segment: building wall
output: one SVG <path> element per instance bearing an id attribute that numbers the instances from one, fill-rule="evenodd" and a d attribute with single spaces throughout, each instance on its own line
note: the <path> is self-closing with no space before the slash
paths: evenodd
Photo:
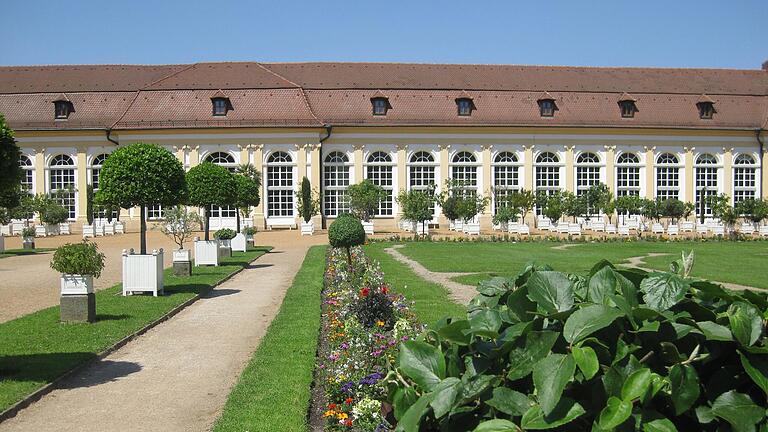
<path id="1" fill-rule="evenodd" d="M 294 190 L 298 190 L 302 178 L 307 175 L 314 189 L 320 187 L 320 180 L 346 170 L 349 184 L 354 184 L 386 167 L 391 171 L 392 195 L 411 186 L 413 173 L 411 159 L 419 152 L 428 152 L 435 161 L 425 164 L 432 167 L 438 192 L 459 165 L 453 159 L 463 152 L 469 152 L 475 160 L 463 164 L 475 170 L 478 193 L 490 196 L 494 185 L 496 158 L 501 152 L 512 152 L 517 160 L 511 164 L 517 169 L 518 188 L 537 189 L 538 157 L 546 152 L 556 155 L 557 161 L 549 164 L 549 171 L 557 174 L 560 190 L 577 191 L 579 182 L 579 157 L 586 152 L 597 154 L 598 161 L 588 165 L 597 169 L 599 181 L 607 184 L 612 191 L 617 191 L 617 160 L 624 153 L 630 152 L 638 156 L 640 171 L 639 195 L 650 198 L 657 196 L 657 159 L 663 152 L 676 156 L 679 185 L 677 198 L 691 202 L 695 201 L 697 161 L 700 155 L 707 153 L 716 156 L 717 192 L 733 196 L 734 162 L 741 154 L 748 154 L 757 162 L 768 163 L 768 151 L 759 156 L 754 132 L 744 131 L 578 128 L 556 128 L 364 127 L 336 127 L 329 138 L 320 145 L 325 129 L 246 129 L 146 130 L 113 132 L 111 136 L 123 145 L 135 142 L 152 142 L 161 145 L 179 158 L 187 169 L 197 165 L 213 152 L 228 152 L 238 164 L 250 163 L 263 172 L 262 204 L 253 210 L 252 216 L 255 226 L 296 224 L 299 220 L 293 199 L 292 217 L 269 217 L 268 204 L 270 157 L 279 151 L 289 155 L 291 180 Z M 18 131 L 17 142 L 34 164 L 33 192 L 50 192 L 50 162 L 58 155 L 67 155 L 75 162 L 76 229 L 85 219 L 86 200 L 85 185 L 91 181 L 94 156 L 115 150 L 116 146 L 107 140 L 103 132 L 66 131 L 44 132 Z M 377 229 L 397 229 L 399 209 L 393 198 L 391 216 L 376 218 Z M 122 218 L 130 225 L 138 222 L 138 209 L 122 211 Z M 479 218 L 484 229 L 490 228 L 493 203 Z M 334 152 L 340 152 L 346 159 L 332 168 L 326 158 Z M 368 162 L 376 152 L 383 152 L 391 159 L 387 162 Z M 762 183 L 755 188 L 768 198 L 768 176 L 763 176 Z M 445 225 L 446 221 L 437 208 L 434 223 Z M 343 192 L 344 186 L 324 187 L 325 191 Z"/>

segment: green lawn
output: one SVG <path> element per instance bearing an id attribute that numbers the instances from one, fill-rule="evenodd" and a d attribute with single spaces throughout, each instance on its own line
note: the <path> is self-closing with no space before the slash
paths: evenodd
<path id="1" fill-rule="evenodd" d="M 15 256 L 33 255 L 34 254 L 50 252 L 56 250 L 52 248 L 36 248 L 34 249 L 10 249 L 0 252 L 0 259 Z"/>
<path id="2" fill-rule="evenodd" d="M 118 285 L 96 292 L 97 321 L 92 324 L 63 324 L 59 322 L 59 306 L 52 307 L 0 324 L 0 413 L 26 396 L 80 364 L 96 357 L 98 353 L 106 349 L 125 337 L 139 330 L 177 306 L 193 297 L 202 289 L 206 289 L 243 267 L 270 249 L 266 247 L 258 247 L 248 252 L 234 252 L 232 258 L 225 258 L 219 267 L 197 267 L 193 269 L 193 276 L 188 278 L 173 277 L 171 268 L 165 271 L 165 295 L 157 297 L 142 295 L 124 297 L 119 295 L 122 286 Z"/>
<path id="3" fill-rule="evenodd" d="M 465 308 L 451 300 L 446 289 L 441 285 L 427 281 L 417 275 L 407 266 L 397 261 L 385 252 L 385 248 L 392 245 L 387 243 L 375 243 L 366 246 L 366 253 L 372 258 L 380 262 L 386 280 L 394 290 L 405 295 L 408 300 L 414 302 L 414 311 L 421 322 L 429 325 L 446 316 L 464 316 L 466 312 Z"/>
<path id="4" fill-rule="evenodd" d="M 267 431 L 308 431 L 307 417 L 319 331 L 321 310 L 320 306 L 326 246 L 316 246 L 311 248 L 284 299 L 279 312 L 241 376 L 239 381 L 230 394 L 222 414 L 214 426 L 214 431 L 252 432 Z"/>
<path id="5" fill-rule="evenodd" d="M 671 254 L 666 256 L 645 259 L 647 268 L 666 269 L 671 261 L 679 257 L 681 251 L 694 250 L 696 257 L 693 275 L 702 278 L 768 289 L 768 242 L 648 242 L 628 243 L 578 243 L 564 251 L 552 248 L 563 243 L 489 243 L 409 242 L 400 251 L 407 256 L 418 261 L 431 271 L 444 272 L 460 272 L 483 273 L 458 277 L 457 281 L 473 285 L 491 275 L 514 275 L 530 260 L 551 265 L 558 270 L 583 274 L 602 258 L 615 263 L 620 263 L 631 257 L 640 256 L 653 252 Z M 382 249 L 390 244 L 384 243 L 376 246 Z"/>

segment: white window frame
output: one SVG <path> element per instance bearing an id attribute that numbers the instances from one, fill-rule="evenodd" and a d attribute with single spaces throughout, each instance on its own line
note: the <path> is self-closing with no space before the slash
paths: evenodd
<path id="1" fill-rule="evenodd" d="M 700 190 L 703 186 L 707 186 L 706 196 L 709 198 L 719 195 L 722 183 L 721 176 L 721 165 L 717 156 L 712 153 L 702 153 L 697 155 L 694 161 L 694 191 L 695 213 L 700 214 L 701 205 L 700 200 L 701 194 Z M 705 216 L 711 217 L 713 213 L 708 199 L 704 202 L 704 212 Z"/>
<path id="2" fill-rule="evenodd" d="M 683 166 L 681 162 L 681 157 L 673 152 L 666 151 L 658 153 L 655 157 L 655 172 L 654 181 L 655 192 L 654 197 L 657 199 L 679 199 L 683 190 L 684 185 L 681 173 Z M 660 162 L 661 158 L 666 155 L 670 155 L 674 157 L 677 162 Z M 669 184 L 674 181 L 677 184 Z"/>
<path id="3" fill-rule="evenodd" d="M 386 195 L 385 199 L 380 202 L 376 212 L 375 217 L 382 218 L 389 218 L 394 217 L 395 211 L 394 203 L 395 177 L 395 167 L 396 165 L 390 152 L 380 150 L 373 151 L 367 156 L 364 169 L 365 177 L 384 189 Z"/>
<path id="4" fill-rule="evenodd" d="M 21 183 L 22 188 L 26 190 L 28 194 L 35 195 L 35 170 L 33 158 L 30 156 L 23 153 L 20 157 L 19 164 L 23 172 Z"/>
<path id="5" fill-rule="evenodd" d="M 76 220 L 78 208 L 77 201 L 77 191 L 78 187 L 76 158 L 68 154 L 59 153 L 51 156 L 47 166 L 48 173 L 47 177 L 48 187 L 48 192 L 52 194 L 63 188 L 54 187 L 60 185 L 73 187 L 73 190 L 67 196 L 60 199 L 60 204 L 68 209 L 68 220 Z M 66 165 L 56 162 L 64 157 L 68 158 L 71 163 Z M 65 181 L 71 178 L 71 183 L 61 181 Z"/>
<path id="6" fill-rule="evenodd" d="M 237 158 L 232 153 L 225 151 L 214 151 L 207 154 L 204 159 L 204 162 L 209 162 L 227 169 L 232 173 L 236 172 L 237 166 Z M 212 218 L 237 218 L 237 209 L 233 206 L 225 205 L 223 206 L 211 206 L 209 210 L 209 216 Z"/>
<path id="7" fill-rule="evenodd" d="M 748 153 L 742 153 L 736 155 L 733 160 L 733 169 L 732 193 L 734 205 L 743 199 L 752 198 L 759 198 L 759 193 L 758 174 L 759 165 L 755 156 Z M 748 157 L 751 162 L 748 163 L 744 162 Z"/>
<path id="8" fill-rule="evenodd" d="M 409 191 L 414 190 L 419 190 L 428 193 L 439 190 L 439 163 L 437 157 L 431 150 L 420 149 L 412 152 L 408 157 L 407 168 L 408 182 L 407 187 Z M 431 207 L 434 221 L 436 219 L 438 210 L 437 206 L 433 204 Z M 428 183 L 427 179 L 431 177 L 433 181 Z M 425 154 L 429 156 L 425 160 L 424 156 Z"/>
<path id="9" fill-rule="evenodd" d="M 515 192 L 519 192 L 521 188 L 522 180 L 521 160 L 514 151 L 500 151 L 494 155 L 492 166 L 493 184 L 493 212 L 496 213 L 501 198 L 506 197 Z"/>
<path id="10" fill-rule="evenodd" d="M 561 156 L 555 151 L 546 150 L 537 153 L 534 159 L 534 194 L 543 191 L 548 195 L 552 195 L 557 191 L 562 191 L 562 169 L 563 165 Z M 549 155 L 553 155 L 555 160 L 539 160 L 546 155 L 547 159 L 552 159 Z M 537 207 L 536 212 L 539 216 L 541 213 L 541 209 Z"/>
<path id="11" fill-rule="evenodd" d="M 642 170 L 643 166 L 641 156 L 634 152 L 629 151 L 621 153 L 617 156 L 615 166 L 616 196 L 641 196 L 642 192 Z M 626 161 L 625 158 L 633 157 L 636 161 Z"/>
<path id="12" fill-rule="evenodd" d="M 579 196 L 583 194 L 594 185 L 599 184 L 603 182 L 603 162 L 598 152 L 588 151 L 583 151 L 576 155 L 575 160 L 574 174 L 575 181 L 576 195 Z M 584 161 L 580 161 L 582 158 L 594 156 L 594 160 Z"/>
<path id="13" fill-rule="evenodd" d="M 347 195 L 347 189 L 352 182 L 352 171 L 353 163 L 351 158 L 346 152 L 339 150 L 331 150 L 324 158 L 322 173 L 323 189 L 323 211 L 325 216 L 333 218 L 349 211 Z"/>
<path id="14" fill-rule="evenodd" d="M 277 150 L 272 152 L 267 155 L 265 166 L 266 174 L 264 183 L 266 200 L 265 201 L 265 210 L 267 218 L 295 218 L 295 172 L 296 164 L 292 156 L 289 152 Z"/>

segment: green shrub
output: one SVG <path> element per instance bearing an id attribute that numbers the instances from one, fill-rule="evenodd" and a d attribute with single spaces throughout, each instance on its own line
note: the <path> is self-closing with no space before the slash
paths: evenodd
<path id="1" fill-rule="evenodd" d="M 249 236 L 255 235 L 257 231 L 255 227 L 249 226 L 245 227 L 240 231 L 244 234 L 244 235 Z"/>
<path id="2" fill-rule="evenodd" d="M 26 227 L 22 229 L 21 236 L 24 237 L 29 237 L 34 238 L 36 235 L 36 231 L 34 227 Z"/>
<path id="3" fill-rule="evenodd" d="M 530 264 L 514 278 L 497 277 L 479 284 L 479 295 L 470 302 L 466 320 L 444 320 L 419 340 L 402 343 L 396 369 L 387 378 L 399 430 L 508 431 L 549 429 L 561 431 L 766 431 L 766 395 L 768 391 L 768 341 L 764 329 L 768 300 L 765 293 L 729 291 L 714 283 L 690 278 L 693 257 L 684 255 L 665 272 L 619 269 L 605 261 L 596 264 L 587 277 L 553 271 L 550 267 Z"/>
<path id="4" fill-rule="evenodd" d="M 516 217 L 516 212 L 510 207 L 506 206 L 502 206 L 497 208 L 496 213 L 494 214 L 492 222 L 498 225 L 506 225 L 510 220 L 514 220 Z"/>
<path id="5" fill-rule="evenodd" d="M 328 232 L 329 242 L 331 246 L 336 247 L 345 248 L 347 252 L 348 262 L 351 266 L 351 259 L 350 248 L 356 246 L 364 244 L 366 238 L 364 229 L 360 221 L 353 216 L 348 214 L 339 216 L 329 227 Z"/>
<path id="6" fill-rule="evenodd" d="M 237 197 L 237 182 L 234 175 L 229 172 L 226 168 L 209 162 L 204 162 L 190 169 L 186 174 L 186 179 L 189 190 L 189 204 L 203 208 L 205 212 L 204 221 L 205 219 L 205 240 L 209 240 L 210 207 L 215 205 L 217 206 L 233 204 Z"/>
<path id="7" fill-rule="evenodd" d="M 69 211 L 58 203 L 54 202 L 49 202 L 39 209 L 40 221 L 47 225 L 57 225 L 66 222 L 69 217 Z"/>
<path id="8" fill-rule="evenodd" d="M 63 274 L 90 275 L 98 278 L 104 267 L 105 254 L 99 252 L 96 244 L 91 242 L 83 241 L 84 242 L 74 244 L 68 243 L 57 248 L 50 263 L 51 268 Z"/>
<path id="9" fill-rule="evenodd" d="M 450 196 L 444 199 L 441 203 L 441 207 L 443 215 L 449 220 L 453 221 L 458 220 L 459 216 L 457 212 L 457 198 L 454 196 Z"/>
<path id="10" fill-rule="evenodd" d="M 352 213 L 363 221 L 368 222 L 371 217 L 375 215 L 378 209 L 380 201 L 386 198 L 386 194 L 383 188 L 375 184 L 370 179 L 366 179 L 359 183 L 349 186 L 347 190 L 347 194 L 349 201 L 349 205 Z"/>
<path id="11" fill-rule="evenodd" d="M 0 206 L 8 209 L 14 207 L 18 204 L 18 198 L 19 184 L 22 178 L 23 172 L 19 164 L 19 160 L 22 154 L 18 146 L 14 137 L 14 131 L 7 126 L 4 116 L 0 112 L 0 174 Z"/>
<path id="12" fill-rule="evenodd" d="M 311 190 L 311 185 L 308 177 L 303 177 L 300 191 L 297 195 L 298 201 L 298 211 L 304 222 L 309 223 L 312 217 L 318 214 L 320 206 L 319 199 L 319 192 Z"/>
<path id="13" fill-rule="evenodd" d="M 236 236 L 236 232 L 231 229 L 225 228 L 219 230 L 215 232 L 214 237 L 215 238 L 219 240 L 230 240 L 234 238 Z"/>

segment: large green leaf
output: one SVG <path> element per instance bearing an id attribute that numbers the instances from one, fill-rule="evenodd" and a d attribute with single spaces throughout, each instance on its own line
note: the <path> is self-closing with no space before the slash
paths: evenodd
<path id="1" fill-rule="evenodd" d="M 528 292 L 529 298 L 538 304 L 542 309 L 548 313 L 562 312 L 571 309 L 574 303 L 574 295 L 572 283 L 564 273 L 553 271 L 535 271 L 529 278 L 527 282 Z"/>
<path id="2" fill-rule="evenodd" d="M 744 369 L 753 381 L 768 395 L 768 358 L 764 356 L 745 354 L 739 352 L 741 362 Z"/>
<path id="3" fill-rule="evenodd" d="M 413 388 L 414 387 L 404 387 L 396 389 L 393 398 L 394 414 L 396 419 L 400 420 L 408 409 L 412 405 L 418 400 L 418 396 Z"/>
<path id="4" fill-rule="evenodd" d="M 487 280 L 482 281 L 478 284 L 477 291 L 484 295 L 489 296 L 494 296 L 503 294 L 513 287 L 514 283 L 514 280 L 510 278 L 500 277 L 494 277 Z"/>
<path id="5" fill-rule="evenodd" d="M 573 377 L 576 365 L 572 355 L 556 354 L 551 354 L 538 362 L 533 373 L 533 380 L 541 408 L 545 415 L 550 415 L 557 405 L 567 384 Z"/>
<path id="6" fill-rule="evenodd" d="M 622 387 L 621 394 L 621 398 L 625 401 L 632 401 L 641 398 L 649 389 L 651 382 L 651 371 L 647 368 L 642 368 L 631 373 L 627 378 Z"/>
<path id="7" fill-rule="evenodd" d="M 665 418 L 660 418 L 647 422 L 643 423 L 643 432 L 679 432 L 675 426 L 669 419 Z"/>
<path id="8" fill-rule="evenodd" d="M 474 429 L 474 432 L 520 432 L 521 430 L 519 427 L 510 421 L 502 419 L 491 419 L 493 420 L 488 420 L 481 423 Z"/>
<path id="9" fill-rule="evenodd" d="M 461 346 L 465 346 L 469 344 L 471 340 L 471 335 L 464 332 L 470 328 L 470 322 L 466 320 L 457 320 L 445 325 L 437 330 L 438 335 L 442 338 Z"/>
<path id="10" fill-rule="evenodd" d="M 722 394 L 713 402 L 711 412 L 713 416 L 721 418 L 730 423 L 735 432 L 751 432 L 755 430 L 755 425 L 763 419 L 765 415 L 765 410 L 755 404 L 747 394 L 730 391 Z"/>
<path id="11" fill-rule="evenodd" d="M 510 318 L 517 321 L 526 322 L 530 321 L 534 316 L 533 312 L 536 312 L 536 303 L 532 301 L 528 298 L 528 287 L 524 286 L 513 291 L 508 295 L 506 303 L 508 308 L 508 314 Z"/>
<path id="12" fill-rule="evenodd" d="M 697 324 L 699 328 L 708 340 L 727 341 L 732 341 L 733 339 L 731 332 L 727 327 L 718 324 L 710 321 L 705 321 L 699 322 Z"/>
<path id="13" fill-rule="evenodd" d="M 762 320 L 759 311 L 751 304 L 739 301 L 731 304 L 728 310 L 728 316 L 732 333 L 740 343 L 745 346 L 750 346 L 756 342 L 762 332 Z"/>
<path id="14" fill-rule="evenodd" d="M 573 344 L 585 338 L 594 332 L 603 328 L 609 325 L 617 318 L 624 314 L 619 310 L 608 306 L 600 305 L 591 305 L 580 309 L 573 313 L 567 320 L 563 329 L 563 335 L 566 341 Z"/>
<path id="15" fill-rule="evenodd" d="M 411 405 L 399 421 L 395 430 L 397 432 L 409 432 L 418 431 L 422 419 L 429 409 L 429 405 L 435 397 L 435 393 L 428 393 L 421 396 L 416 402 Z"/>
<path id="16" fill-rule="evenodd" d="M 612 430 L 620 425 L 628 419 L 632 412 L 632 403 L 612 396 L 608 400 L 605 408 L 600 412 L 597 423 L 599 428 L 603 430 Z"/>
<path id="17" fill-rule="evenodd" d="M 521 420 L 521 425 L 524 430 L 542 430 L 551 429 L 569 423 L 582 415 L 586 412 L 583 407 L 572 399 L 564 397 L 559 402 L 554 411 L 550 415 L 545 416 L 540 406 L 536 405 L 532 406 L 523 416 Z"/>
<path id="18" fill-rule="evenodd" d="M 475 334 L 494 338 L 498 336 L 498 331 L 502 323 L 501 317 L 499 311 L 495 309 L 483 309 L 472 314 L 469 321 L 470 323 L 470 329 L 464 331 Z"/>
<path id="19" fill-rule="evenodd" d="M 445 377 L 445 360 L 439 349 L 429 344 L 418 341 L 408 341 L 401 344 L 398 359 L 398 365 L 402 372 L 413 380 L 417 384 L 425 390 L 430 391 Z"/>
<path id="20" fill-rule="evenodd" d="M 669 373 L 669 377 L 671 392 L 671 397 L 675 410 L 675 414 L 679 415 L 691 408 L 700 395 L 700 386 L 698 376 L 694 367 L 688 365 L 676 364 L 671 369 Z"/>
<path id="21" fill-rule="evenodd" d="M 638 304 L 636 287 L 632 282 L 609 266 L 605 266 L 593 274 L 589 278 L 588 300 L 593 303 L 610 305 L 612 298 L 617 294 L 621 295 L 629 307 L 636 307 Z"/>
<path id="22" fill-rule="evenodd" d="M 643 293 L 643 299 L 647 306 L 658 311 L 663 311 L 668 309 L 683 299 L 688 289 L 688 282 L 679 276 L 671 273 L 653 272 L 641 282 L 640 288 Z"/>
<path id="23" fill-rule="evenodd" d="M 594 349 L 588 346 L 574 346 L 572 349 L 572 354 L 576 363 L 586 379 L 591 379 L 599 371 L 599 364 L 597 356 Z"/>
<path id="24" fill-rule="evenodd" d="M 510 389 L 505 387 L 498 387 L 493 390 L 493 397 L 486 402 L 489 405 L 506 414 L 513 416 L 522 416 L 529 409 L 532 404 L 527 395 Z"/>
<path id="25" fill-rule="evenodd" d="M 434 390 L 434 397 L 430 404 L 433 409 L 435 417 L 439 419 L 451 411 L 457 396 L 461 389 L 461 382 L 458 378 L 450 377 L 444 380 L 437 385 Z"/>
<path id="26" fill-rule="evenodd" d="M 531 331 L 526 335 L 525 346 L 513 349 L 510 353 L 510 369 L 507 376 L 510 380 L 516 380 L 529 375 L 533 370 L 536 363 L 548 354 L 559 336 L 558 332 L 543 331 L 539 332 L 535 331 Z"/>

